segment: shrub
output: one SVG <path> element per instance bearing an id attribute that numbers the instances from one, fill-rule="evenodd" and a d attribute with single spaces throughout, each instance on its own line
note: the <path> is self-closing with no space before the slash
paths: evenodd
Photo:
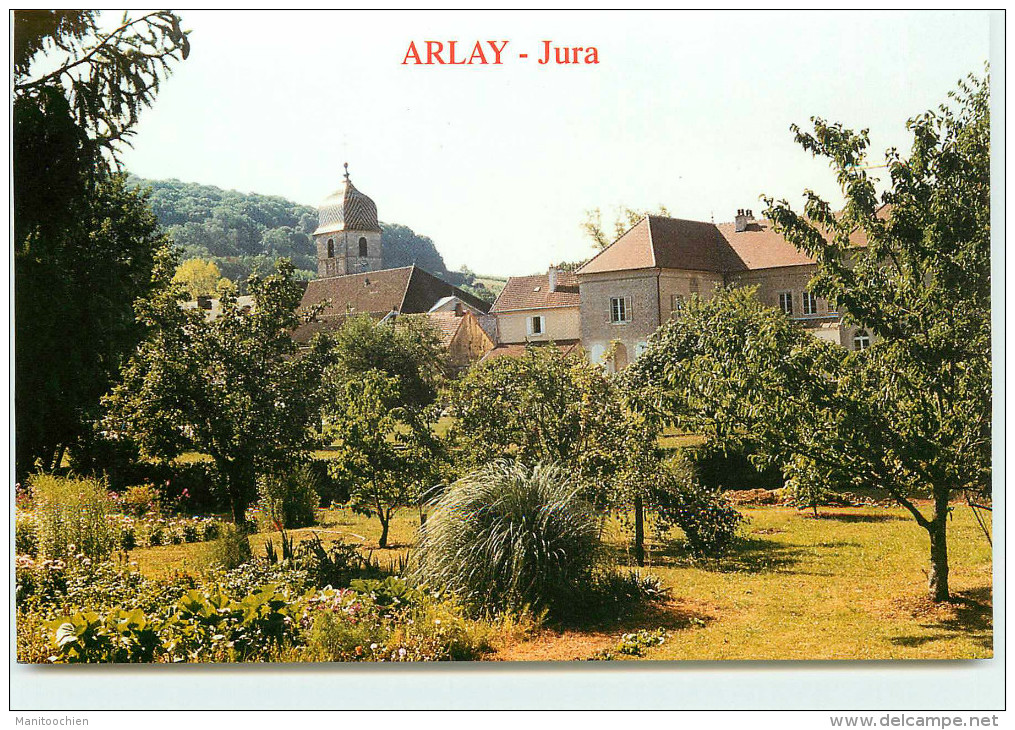
<path id="1" fill-rule="evenodd" d="M 664 600 L 670 589 L 663 587 L 661 580 L 657 576 L 632 569 L 624 571 L 609 571 L 598 576 L 596 584 L 599 602 L 604 604 L 613 603 L 621 604 L 626 603 Z"/>
<path id="2" fill-rule="evenodd" d="M 402 620 L 395 623 L 387 649 L 387 658 L 393 661 L 462 661 L 475 660 L 492 650 L 491 639 L 495 629 L 492 625 L 472 620 L 464 615 L 461 604 L 453 597 L 440 598 L 430 595 L 423 595 L 420 601 L 402 614 Z"/>
<path id="3" fill-rule="evenodd" d="M 313 525 L 316 520 L 316 510 L 320 503 L 315 471 L 308 464 L 300 464 L 289 470 L 261 476 L 258 481 L 259 502 L 257 506 L 259 511 L 268 524 L 259 527 L 271 529 L 294 529 Z"/>
<path id="4" fill-rule="evenodd" d="M 277 550 L 272 539 L 265 542 L 266 558 L 268 565 L 278 564 L 305 572 L 314 587 L 318 588 L 347 586 L 356 579 L 379 575 L 377 567 L 365 558 L 355 546 L 340 542 L 335 542 L 325 546 L 319 536 L 315 534 L 311 538 L 297 542 L 283 530 L 280 537 L 280 546 Z"/>
<path id="5" fill-rule="evenodd" d="M 105 482 L 96 479 L 60 477 L 36 473 L 29 481 L 36 502 L 35 513 L 38 532 L 38 553 L 52 559 L 67 558 L 77 553 L 93 559 L 104 559 L 115 549 L 116 535 L 110 521 L 111 503 Z"/>
<path id="6" fill-rule="evenodd" d="M 412 589 L 401 579 L 389 578 L 385 580 L 353 581 L 351 589 L 325 589 L 309 598 L 301 623 L 307 627 L 309 658 L 321 661 L 440 661 L 476 659 L 491 649 L 490 638 L 499 627 L 465 617 L 461 603 L 452 597 L 441 597 Z"/>
<path id="7" fill-rule="evenodd" d="M 638 657 L 643 656 L 645 649 L 661 646 L 669 637 L 670 633 L 661 627 L 653 631 L 642 629 L 636 632 L 623 634 L 618 641 L 614 649 L 604 650 L 593 656 L 592 660 L 613 660 L 617 654 Z"/>
<path id="8" fill-rule="evenodd" d="M 310 623 L 308 634 L 308 645 L 313 659 L 321 661 L 349 661 L 379 659 L 383 652 L 382 647 L 386 644 L 389 630 L 385 624 L 377 607 L 369 598 L 350 590 L 325 589 L 310 599 L 307 619 Z"/>
<path id="9" fill-rule="evenodd" d="M 744 517 L 726 501 L 718 490 L 704 486 L 698 481 L 693 464 L 679 453 L 664 463 L 660 481 L 653 490 L 652 499 L 655 503 L 662 526 L 675 525 L 684 532 L 690 553 L 696 558 L 712 558 L 721 556 L 732 547 Z"/>
<path id="10" fill-rule="evenodd" d="M 33 514 L 27 514 L 20 511 L 16 513 L 15 528 L 15 553 L 21 555 L 28 555 L 33 557 L 37 554 L 38 546 L 37 532 L 35 518 Z"/>
<path id="11" fill-rule="evenodd" d="M 223 524 L 218 538 L 210 542 L 206 554 L 206 559 L 209 564 L 228 570 L 238 567 L 251 559 L 252 553 L 247 532 L 231 524 Z"/>
<path id="12" fill-rule="evenodd" d="M 134 518 L 124 517 L 114 522 L 115 542 L 117 549 L 127 551 L 132 549 L 137 546 L 137 530 Z"/>
<path id="13" fill-rule="evenodd" d="M 50 622 L 53 643 L 57 650 L 51 661 L 66 663 L 181 661 L 245 661 L 269 658 L 278 647 L 293 643 L 295 626 L 291 604 L 287 595 L 270 586 L 255 589 L 243 598 L 234 599 L 218 591 L 190 590 L 183 594 L 171 609 L 147 613 L 140 608 L 127 609 L 116 605 L 103 614 L 87 609 L 70 613 Z"/>
<path id="14" fill-rule="evenodd" d="M 130 486 L 125 492 L 120 495 L 118 501 L 120 509 L 126 514 L 137 517 L 148 516 L 159 516 L 162 511 L 161 495 L 158 489 L 150 484 Z"/>
<path id="15" fill-rule="evenodd" d="M 578 601 L 590 589 L 599 546 L 591 508 L 577 496 L 578 488 L 560 466 L 542 463 L 530 468 L 515 462 L 498 460 L 458 480 L 429 505 L 430 515 L 420 532 L 420 537 L 409 575 L 417 583 L 452 590 L 473 606 L 501 610 L 528 606 L 558 612 Z"/>
<path id="16" fill-rule="evenodd" d="M 783 476 L 779 467 L 775 465 L 760 467 L 751 461 L 751 457 L 756 453 L 756 449 L 748 445 L 741 444 L 720 449 L 706 445 L 686 449 L 702 485 L 714 491 L 729 489 L 741 490 L 752 489 L 776 489 L 783 486 Z"/>
<path id="17" fill-rule="evenodd" d="M 35 560 L 25 555 L 18 555 L 15 562 L 16 572 L 16 605 L 20 607 L 30 601 L 37 603 L 44 603 L 52 601 L 54 597 L 65 593 L 67 586 L 66 563 L 62 560 L 43 559 Z"/>

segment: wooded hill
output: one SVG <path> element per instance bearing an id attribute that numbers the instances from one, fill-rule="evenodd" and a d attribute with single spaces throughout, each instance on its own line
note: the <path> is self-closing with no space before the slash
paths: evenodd
<path id="1" fill-rule="evenodd" d="M 226 190 L 217 187 L 171 180 L 151 180 L 130 176 L 130 184 L 151 189 L 150 204 L 159 222 L 172 238 L 180 252 L 181 260 L 196 258 L 215 262 L 222 275 L 241 285 L 251 273 L 270 270 L 278 257 L 289 257 L 304 279 L 316 278 L 317 265 L 312 233 L 318 222 L 317 209 L 280 197 Z M 433 241 L 402 224 L 381 222 L 384 267 L 391 268 L 415 264 L 433 274 L 482 298 L 492 301 L 495 295 L 465 267 L 460 271 L 449 271 Z"/>

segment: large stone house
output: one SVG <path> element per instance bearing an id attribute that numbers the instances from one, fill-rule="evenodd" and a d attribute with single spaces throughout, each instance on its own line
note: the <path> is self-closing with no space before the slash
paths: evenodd
<path id="1" fill-rule="evenodd" d="M 511 278 L 492 309 L 498 320 L 502 342 L 521 350 L 517 343 L 579 340 L 591 360 L 613 369 L 621 369 L 643 352 L 652 333 L 668 319 L 678 315 L 691 295 L 708 299 L 719 285 L 758 286 L 757 295 L 764 304 L 779 308 L 814 335 L 853 349 L 864 349 L 871 339 L 862 329 L 844 327 L 834 306 L 805 290 L 816 269 L 816 263 L 774 231 L 771 221 L 755 218 L 750 210 L 739 210 L 733 222 L 719 224 L 648 215 L 572 274 L 552 270 L 546 275 Z"/>
<path id="2" fill-rule="evenodd" d="M 808 292 L 806 287 L 816 271 L 816 262 L 774 231 L 772 221 L 754 218 L 751 210 L 739 210 L 733 222 L 718 224 L 648 215 L 578 270 L 582 343 L 593 361 L 602 362 L 612 349 L 613 357 L 606 365 L 619 370 L 638 356 L 646 346 L 648 338 L 666 319 L 677 316 L 691 295 L 707 299 L 718 285 L 758 286 L 757 295 L 763 304 L 779 308 L 815 336 L 855 349 L 864 349 L 871 340 L 865 331 L 844 327 L 834 305 Z"/>

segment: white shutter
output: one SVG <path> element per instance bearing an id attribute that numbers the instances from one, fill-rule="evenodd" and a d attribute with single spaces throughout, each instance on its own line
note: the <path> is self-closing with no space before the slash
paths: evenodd
<path id="1" fill-rule="evenodd" d="M 625 296 L 624 299 L 625 310 L 625 314 L 624 321 L 631 322 L 633 318 L 632 301 L 632 296 Z"/>

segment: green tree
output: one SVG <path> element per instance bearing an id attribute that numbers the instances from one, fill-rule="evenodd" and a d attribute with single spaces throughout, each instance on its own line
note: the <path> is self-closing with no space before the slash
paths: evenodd
<path id="1" fill-rule="evenodd" d="M 330 358 L 330 343 L 320 335 L 302 352 L 290 337 L 297 325 L 315 316 L 317 311 L 299 313 L 302 291 L 290 262 L 284 259 L 277 263 L 276 273 L 264 278 L 254 277 L 246 283 L 255 300 L 251 312 L 238 308 L 235 295 L 227 290 L 221 297 L 222 313 L 210 322 L 201 311 L 180 309 L 181 293 L 175 288 L 159 291 L 139 304 L 139 316 L 149 328 L 150 334 L 122 369 L 122 380 L 105 400 L 109 410 L 103 425 L 111 437 L 135 443 L 143 457 L 168 461 L 186 450 L 198 450 L 214 458 L 236 522 L 243 523 L 246 508 L 256 497 L 256 476 L 276 472 L 306 458 L 313 441 L 313 427 L 318 423 L 323 391 L 322 377 Z M 161 265 L 171 270 L 173 262 L 167 257 Z"/>
<path id="2" fill-rule="evenodd" d="M 108 33 L 99 31 L 96 11 L 58 10 L 25 10 L 14 13 L 14 86 L 15 98 L 31 97 L 45 89 L 58 88 L 69 101 L 73 119 L 85 132 L 90 140 L 115 158 L 118 142 L 133 134 L 140 111 L 153 103 L 161 82 L 171 71 L 172 62 L 186 59 L 190 51 L 190 44 L 177 16 L 169 11 L 150 12 L 133 19 L 126 12 L 117 27 Z M 32 76 L 33 65 L 41 51 L 46 51 L 46 63 L 42 72 Z"/>
<path id="3" fill-rule="evenodd" d="M 426 317 L 398 317 L 396 327 L 386 323 L 378 323 L 367 314 L 349 319 L 334 336 L 335 364 L 329 375 L 330 380 L 342 387 L 350 380 L 358 378 L 371 371 L 379 371 L 396 380 L 399 404 L 418 414 L 435 400 L 446 375 L 444 368 L 446 354 L 438 332 Z"/>
<path id="4" fill-rule="evenodd" d="M 177 268 L 173 278 L 173 283 L 178 283 L 191 298 L 195 298 L 199 296 L 214 296 L 221 284 L 232 285 L 229 280 L 221 276 L 218 266 L 214 262 L 201 259 L 189 259 L 182 262 Z"/>
<path id="5" fill-rule="evenodd" d="M 795 132 L 803 148 L 830 160 L 847 202 L 840 214 L 811 192 L 802 217 L 786 203 L 769 201 L 768 215 L 785 237 L 819 261 L 810 289 L 845 308 L 844 321 L 865 327 L 877 337 L 869 350 L 850 353 L 816 340 L 752 299 L 750 292 L 721 292 L 707 304 L 692 302 L 684 318 L 665 324 L 627 375 L 629 390 L 642 409 L 700 432 L 720 444 L 756 439 L 768 457 L 781 459 L 791 477 L 823 472 L 836 481 L 881 490 L 910 512 L 930 538 L 929 592 L 934 601 L 949 599 L 947 525 L 953 497 L 966 490 L 989 495 L 991 409 L 989 207 L 989 98 L 987 81 L 973 78 L 952 95 L 953 103 L 909 121 L 914 140 L 908 160 L 889 150 L 890 188 L 880 197 L 865 170 L 868 136 L 816 119 L 814 134 Z M 930 496 L 929 515 L 914 499 Z M 866 245 L 856 245 L 858 231 Z"/>
<path id="6" fill-rule="evenodd" d="M 451 386 L 447 398 L 449 412 L 455 418 L 446 435 L 458 470 L 476 469 L 497 458 L 511 458 L 529 466 L 540 462 L 565 464 L 582 492 L 582 497 L 603 514 L 612 509 L 633 512 L 634 552 L 639 565 L 644 562 L 644 514 L 660 504 L 652 490 L 662 454 L 657 445 L 658 430 L 653 421 L 631 414 L 613 378 L 579 354 L 562 354 L 555 347 L 529 346 L 521 357 L 496 359 L 470 370 L 462 379 Z"/>
<path id="7" fill-rule="evenodd" d="M 124 354 L 132 350 L 144 330 L 134 321 L 132 303 L 166 282 L 153 274 L 154 262 L 168 242 L 161 236 L 143 194 L 129 189 L 109 168 L 119 143 L 132 133 L 139 110 L 153 102 L 159 81 L 190 48 L 175 16 L 164 11 L 125 21 L 111 33 L 99 33 L 93 11 L 17 11 L 14 16 L 13 185 L 14 189 L 16 470 L 20 476 L 33 469 L 58 467 L 65 448 L 81 440 Z M 45 71 L 32 73 L 43 54 Z"/>
<path id="8" fill-rule="evenodd" d="M 418 503 L 422 493 L 435 473 L 433 440 L 429 438 L 418 439 L 418 429 L 428 430 L 429 424 L 403 407 L 398 378 L 376 370 L 370 370 L 344 380 L 337 396 L 329 405 L 328 410 L 334 418 L 327 432 L 339 450 L 329 465 L 332 478 L 348 487 L 351 503 L 354 509 L 368 516 L 376 515 L 381 525 L 380 548 L 387 547 L 391 518 L 400 507 Z"/>
<path id="9" fill-rule="evenodd" d="M 498 358 L 469 370 L 462 379 L 452 384 L 446 399 L 450 415 L 455 419 L 447 434 L 461 468 L 475 468 L 497 458 L 515 458 L 526 464 L 558 462 L 569 464 L 587 500 L 603 508 L 611 504 L 612 496 L 607 486 L 621 468 L 625 453 L 624 442 L 632 426 L 625 415 L 621 396 L 606 372 L 576 353 L 566 354 L 551 346 L 529 346 L 521 357 Z"/>
<path id="10" fill-rule="evenodd" d="M 812 284 L 813 291 L 842 305 L 846 320 L 869 329 L 878 341 L 850 374 L 849 383 L 866 397 L 850 411 L 859 441 L 845 457 L 869 475 L 870 484 L 884 490 L 906 508 L 930 537 L 931 567 L 928 586 L 935 601 L 949 599 L 947 525 L 952 497 L 963 490 L 990 494 L 991 458 L 990 203 L 990 138 L 989 77 L 970 76 L 948 95 L 951 101 L 908 121 L 914 140 L 907 159 L 893 149 L 885 155 L 891 184 L 879 199 L 876 183 L 864 170 L 869 139 L 866 129 L 858 133 L 816 118 L 812 134 L 794 127 L 797 142 L 806 150 L 829 161 L 846 201 L 841 215 L 834 215 L 829 204 L 809 190 L 802 217 L 785 202 L 767 199 L 768 215 L 787 239 L 819 260 L 819 271 Z M 929 491 L 934 502 L 929 515 L 917 508 L 910 495 Z M 867 246 L 852 246 L 850 237 L 860 230 Z M 875 447 L 877 455 L 865 453 L 864 446 Z"/>
<path id="11" fill-rule="evenodd" d="M 803 480 L 812 461 L 802 458 L 806 453 L 832 459 L 822 466 L 827 476 L 842 464 L 830 447 L 842 423 L 836 396 L 838 379 L 849 353 L 844 349 L 809 335 L 778 310 L 763 306 L 755 296 L 755 287 L 718 289 L 708 302 L 692 296 L 680 318 L 667 322 L 653 335 L 645 352 L 621 374 L 622 386 L 632 407 L 658 426 L 668 425 L 703 436 L 709 448 L 750 453 L 757 466 L 777 465 L 792 470 L 792 476 Z"/>

